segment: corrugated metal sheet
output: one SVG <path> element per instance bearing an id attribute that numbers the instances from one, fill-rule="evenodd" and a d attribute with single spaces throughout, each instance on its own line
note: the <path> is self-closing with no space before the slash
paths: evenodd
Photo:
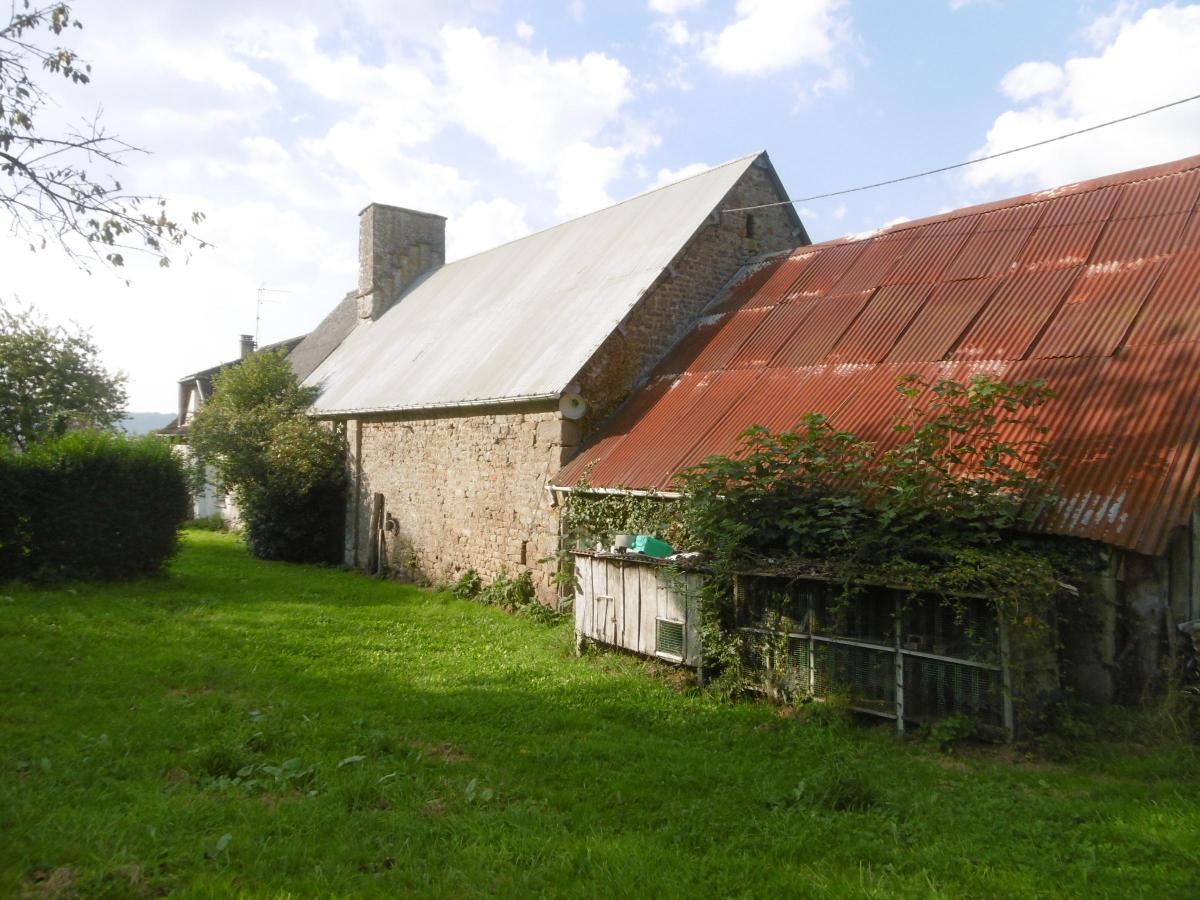
<path id="1" fill-rule="evenodd" d="M 966 281 L 950 282 L 936 286 L 928 300 L 900 338 L 886 360 L 893 363 L 902 362 L 939 361 L 946 357 L 956 345 L 960 337 L 979 314 L 1000 283 L 998 277 Z"/>
<path id="2" fill-rule="evenodd" d="M 770 275 L 756 274 L 717 321 L 701 325 L 660 368 L 664 378 L 637 393 L 619 417 L 554 480 L 568 487 L 595 457 L 594 486 L 669 487 L 674 473 L 711 455 L 737 452 L 739 434 L 755 423 L 777 430 L 792 427 L 808 412 L 822 412 L 835 426 L 888 445 L 896 439 L 890 425 L 906 405 L 894 388 L 902 374 L 963 379 L 984 371 L 1011 380 L 1044 378 L 1060 397 L 1041 411 L 1060 502 L 1039 523 L 1044 530 L 1087 537 L 1150 554 L 1162 553 L 1173 530 L 1187 519 L 1200 491 L 1200 156 L 1165 166 L 1110 177 L 904 225 L 865 238 L 803 248 L 787 261 L 772 260 Z M 1035 438 L 1007 427 L 1010 439 Z"/>
<path id="3" fill-rule="evenodd" d="M 600 345 L 662 273 L 734 185 L 759 157 L 755 154 L 594 213 L 439 268 L 411 288 L 376 322 L 361 321 L 306 381 L 323 389 L 312 410 L 317 415 L 412 409 L 559 395 Z"/>
<path id="4" fill-rule="evenodd" d="M 906 285 L 881 287 L 863 312 L 845 332 L 825 359 L 830 363 L 873 363 L 882 361 L 893 348 L 919 311 L 932 290 L 930 285 Z"/>
<path id="5" fill-rule="evenodd" d="M 1023 250 L 1018 265 L 1022 270 L 1036 270 L 1073 267 L 1085 264 L 1090 259 L 1097 240 L 1106 224 L 1119 195 L 1119 188 L 1109 187 L 1063 197 L 1048 205 L 1042 219 Z"/>
<path id="6" fill-rule="evenodd" d="M 806 297 L 796 303 L 794 317 L 772 317 L 766 321 L 776 330 L 773 334 L 763 334 L 762 338 L 775 344 L 776 352 L 770 355 L 771 365 L 792 367 L 816 364 L 825 358 L 865 308 L 873 293 L 869 290 L 849 295 L 831 295 L 822 298 Z"/>
<path id="7" fill-rule="evenodd" d="M 1063 301 L 1068 291 L 1083 271 L 1082 267 L 1044 269 L 1018 273 L 1003 281 L 986 308 L 967 332 L 952 355 L 957 360 L 1002 359 L 1021 359 Z"/>
<path id="8" fill-rule="evenodd" d="M 918 228 L 910 246 L 881 284 L 920 283 L 933 283 L 940 280 L 943 273 L 955 258 L 962 246 L 966 243 L 979 220 L 979 216 L 966 216 L 959 219 L 951 219 L 936 221 Z"/>
<path id="9" fill-rule="evenodd" d="M 1146 263 L 1139 259 L 1133 262 L 1116 261 L 1089 267 L 1074 285 L 1043 336 L 1037 343 L 1030 354 L 1035 357 L 1078 356 L 1105 356 L 1115 351 L 1162 272 L 1164 262 Z"/>
<path id="10" fill-rule="evenodd" d="M 1144 306 L 1127 343 L 1130 346 L 1143 346 L 1153 344 L 1200 341 L 1200 303 L 1197 299 L 1197 287 L 1200 283 L 1200 248 L 1180 251 Z"/>
<path id="11" fill-rule="evenodd" d="M 943 275 L 943 280 L 950 281 L 1000 275 L 1014 268 L 1022 250 L 1037 223 L 1051 203 L 1043 202 L 999 210 L 980 216 L 977 226 Z"/>

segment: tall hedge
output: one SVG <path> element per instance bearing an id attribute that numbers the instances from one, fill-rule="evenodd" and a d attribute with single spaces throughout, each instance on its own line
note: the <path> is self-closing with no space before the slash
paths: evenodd
<path id="1" fill-rule="evenodd" d="M 33 446 L 27 453 L 0 455 L 0 579 L 22 578 L 123 579 L 159 572 L 176 551 L 179 527 L 190 512 L 190 494 L 183 466 L 166 443 L 150 437 L 130 439 L 108 433 L 77 432 Z"/>

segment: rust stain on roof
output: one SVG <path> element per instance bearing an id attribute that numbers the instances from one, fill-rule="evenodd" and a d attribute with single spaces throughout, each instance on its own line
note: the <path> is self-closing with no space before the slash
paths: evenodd
<path id="1" fill-rule="evenodd" d="M 734 453 L 740 433 L 755 423 L 776 430 L 793 427 L 809 411 L 828 415 L 833 425 L 886 445 L 895 440 L 889 425 L 905 404 L 893 388 L 902 374 L 963 379 L 984 372 L 1011 380 L 1043 377 L 1060 396 L 1042 410 L 1059 502 L 1038 523 L 1044 531 L 1080 536 L 1149 554 L 1163 553 L 1174 529 L 1184 522 L 1200 496 L 1200 156 L 906 223 L 864 237 L 799 248 L 748 267 L 635 395 L 553 481 L 571 487 L 589 466 L 591 486 L 669 489 L 677 472 L 714 454 Z"/>

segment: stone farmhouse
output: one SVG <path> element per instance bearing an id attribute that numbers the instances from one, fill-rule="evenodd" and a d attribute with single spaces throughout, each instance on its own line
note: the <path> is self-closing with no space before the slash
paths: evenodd
<path id="1" fill-rule="evenodd" d="M 440 581 L 472 567 L 486 578 L 530 568 L 541 597 L 554 599 L 553 564 L 539 562 L 557 550 L 558 518 L 548 481 L 689 329 L 702 308 L 750 258 L 809 243 L 803 226 L 790 204 L 730 214 L 726 210 L 783 202 L 788 198 L 766 153 L 757 153 L 471 257 L 445 264 L 445 218 L 433 214 L 374 203 L 361 212 L 359 286 L 292 355 L 316 366 L 306 380 L 322 390 L 311 414 L 346 429 L 353 475 L 346 527 L 346 563 Z"/>
<path id="2" fill-rule="evenodd" d="M 1087 645 L 1075 648 L 1072 676 L 1080 690 L 1100 700 L 1123 684 L 1138 690 L 1163 672 L 1163 653 L 1176 644 L 1176 626 L 1200 616 L 1200 182 L 1200 156 L 905 223 L 872 234 L 766 254 L 746 266 L 631 398 L 596 431 L 552 482 L 556 491 L 571 490 L 586 471 L 592 489 L 670 491 L 675 473 L 712 455 L 733 453 L 748 426 L 790 429 L 809 411 L 825 414 L 833 426 L 888 445 L 891 423 L 905 402 L 893 389 L 898 377 L 913 372 L 927 381 L 989 373 L 1011 381 L 1042 377 L 1058 395 L 1041 413 L 1057 498 L 1036 523 L 1040 531 L 1092 540 L 1103 566 L 1092 594 L 1100 598 L 1090 627 L 1073 622 L 1063 636 L 1068 645 L 1088 631 Z"/>

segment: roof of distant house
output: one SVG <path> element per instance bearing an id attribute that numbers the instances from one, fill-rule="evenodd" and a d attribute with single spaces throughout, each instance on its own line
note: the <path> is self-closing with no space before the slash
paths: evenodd
<path id="1" fill-rule="evenodd" d="M 745 268 L 653 375 L 553 481 L 573 487 L 585 472 L 592 487 L 669 490 L 676 473 L 714 454 L 736 453 L 739 435 L 753 423 L 777 430 L 792 428 L 808 412 L 825 413 L 833 426 L 885 444 L 904 401 L 894 389 L 898 377 L 913 372 L 928 381 L 986 373 L 1009 380 L 1044 378 L 1059 396 L 1041 411 L 1060 500 L 1038 523 L 1042 530 L 1094 539 L 1150 554 L 1163 553 L 1173 530 L 1191 515 L 1200 491 L 1200 156 L 974 207 L 759 260 Z"/>
<path id="2" fill-rule="evenodd" d="M 643 295 L 657 283 L 743 175 L 757 163 L 776 178 L 765 152 L 742 158 L 565 223 L 437 268 L 414 284 L 378 320 L 360 320 L 307 379 L 323 390 L 312 411 L 318 416 L 434 408 L 557 398 Z"/>
<path id="3" fill-rule="evenodd" d="M 203 400 L 211 395 L 213 378 L 220 372 L 241 363 L 243 359 L 234 359 L 179 378 L 180 392 L 180 413 L 167 425 L 150 433 L 167 437 L 184 435 L 187 431 L 186 423 L 180 425 L 180 417 L 185 414 L 187 402 L 185 392 L 195 387 L 200 390 Z M 258 347 L 255 352 L 281 352 L 290 359 L 290 355 L 305 340 L 305 336 L 301 335 Z"/>

